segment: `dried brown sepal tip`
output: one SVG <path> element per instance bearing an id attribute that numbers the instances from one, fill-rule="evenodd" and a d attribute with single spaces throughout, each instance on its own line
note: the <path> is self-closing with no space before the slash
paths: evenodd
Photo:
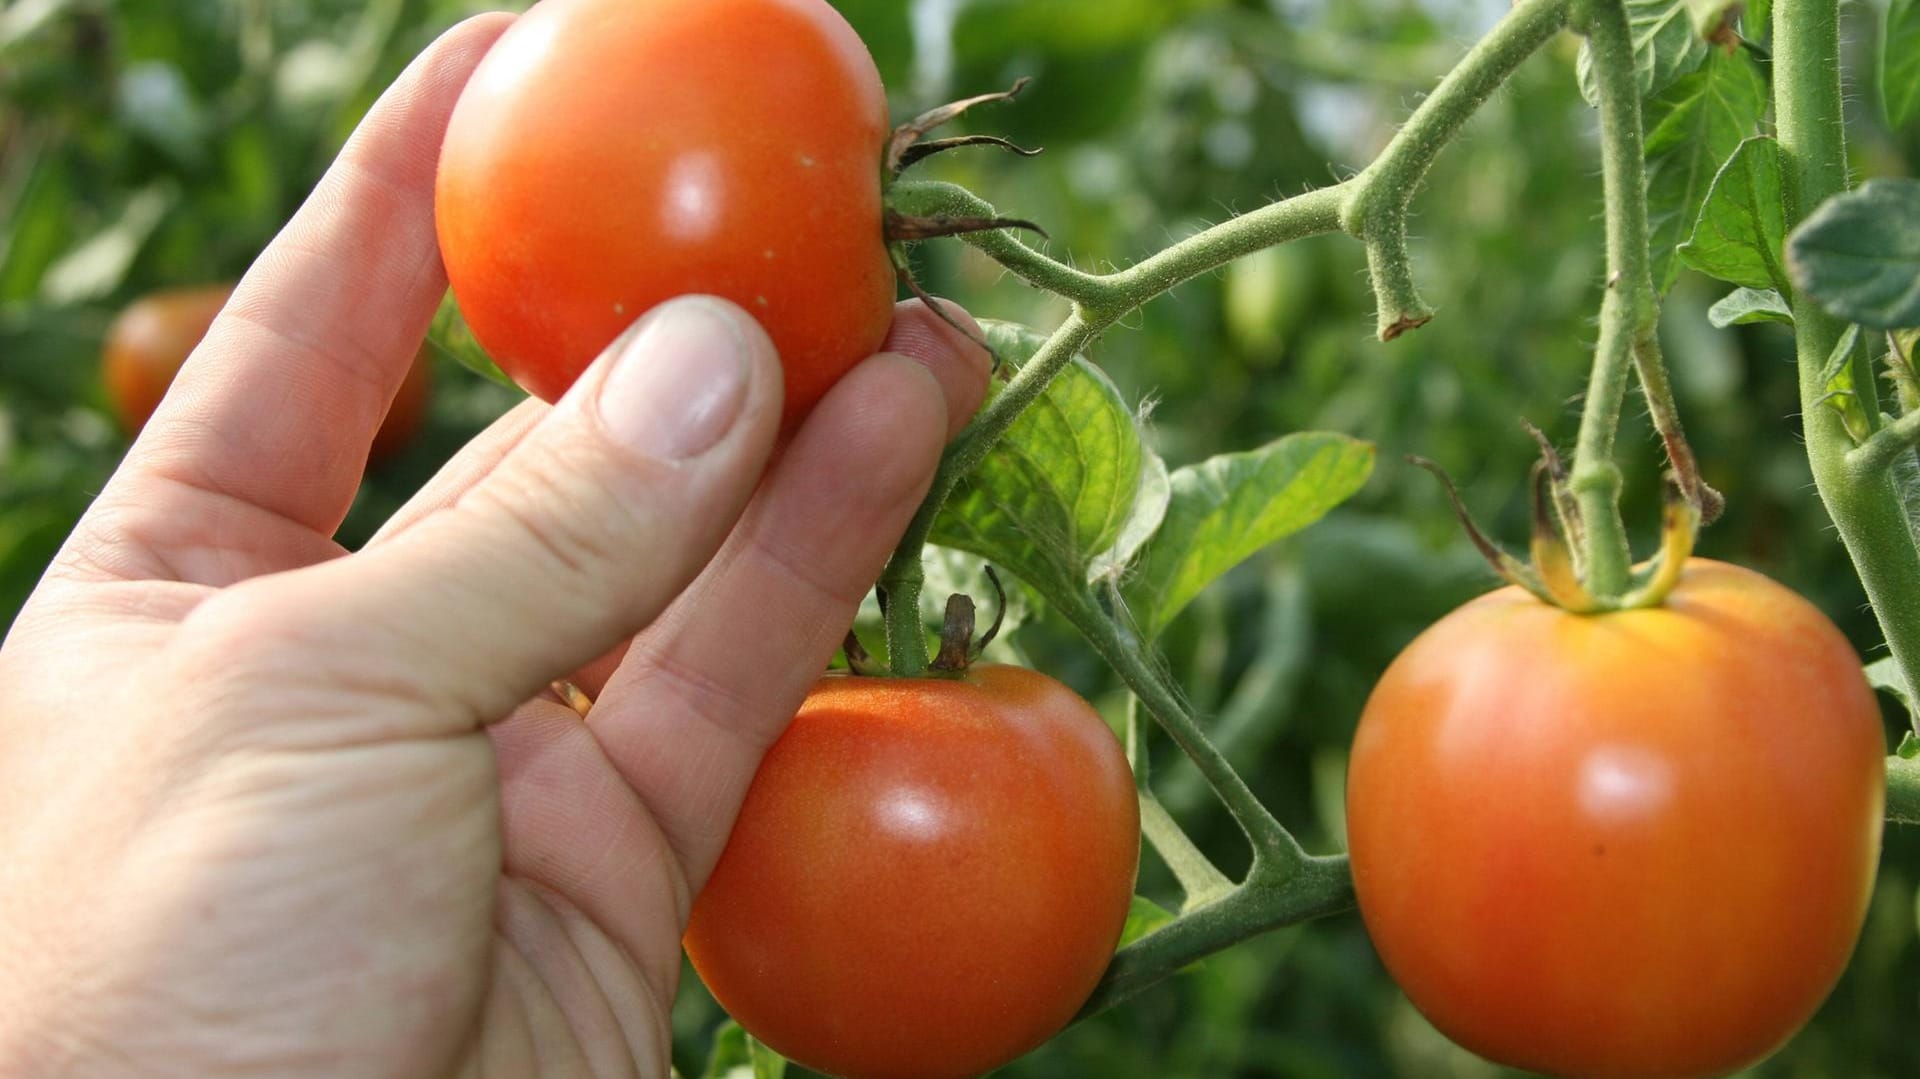
<path id="1" fill-rule="evenodd" d="M 1575 575 L 1585 576 L 1581 558 L 1585 542 L 1584 523 L 1569 484 L 1570 473 L 1556 448 L 1541 429 L 1523 417 L 1521 426 L 1534 440 L 1540 451 L 1540 463 L 1545 466 L 1552 508 L 1557 519 L 1560 534 L 1567 544 Z"/>
<path id="2" fill-rule="evenodd" d="M 928 134 L 979 105 L 1013 100 L 1028 84 L 1030 79 L 1022 76 L 1006 91 L 984 94 L 935 107 L 894 129 L 887 144 L 884 163 L 887 174 L 897 176 L 904 168 L 939 149 L 929 150 L 917 155 L 910 155 L 910 150 Z M 950 148 L 954 140 L 942 140 L 951 144 L 938 149 Z M 1004 143 L 1007 148 L 1019 150 L 1010 143 Z"/>
<path id="3" fill-rule="evenodd" d="M 1002 626 L 1007 607 L 1006 593 L 997 573 L 991 565 L 983 565 L 984 573 L 994 590 L 996 601 L 996 613 L 991 624 L 970 650 L 970 658 L 977 659 L 996 637 Z"/>
<path id="4" fill-rule="evenodd" d="M 929 666 L 932 671 L 947 674 L 954 674 L 964 671 L 971 661 L 971 645 L 975 616 L 974 604 L 970 597 L 957 593 L 949 596 L 946 606 L 940 646 L 937 654 Z"/>
<path id="5" fill-rule="evenodd" d="M 868 652 L 854 630 L 849 629 L 843 641 L 842 650 L 847 661 L 849 671 L 856 676 L 874 676 L 883 673 L 882 665 Z"/>
<path id="6" fill-rule="evenodd" d="M 895 168 L 895 176 L 928 157 L 957 148 L 981 145 L 994 146 L 1023 157 L 1035 156 L 1043 152 L 1042 148 L 1025 148 L 999 136 L 977 134 L 923 141 L 912 144 L 903 151 Z"/>
<path id="7" fill-rule="evenodd" d="M 986 352 L 991 360 L 991 371 L 998 372 L 1001 358 L 984 337 L 963 325 L 950 314 L 946 308 L 928 293 L 924 289 L 903 262 L 896 261 L 896 276 L 900 283 L 934 315 L 968 340 Z"/>
<path id="8" fill-rule="evenodd" d="M 1494 543 L 1479 527 L 1466 507 L 1449 475 L 1436 462 L 1416 455 L 1407 455 L 1406 461 L 1431 473 L 1440 481 L 1457 518 L 1470 540 L 1496 574 L 1510 584 L 1523 588 L 1544 602 L 1554 604 L 1558 602 L 1530 568 Z"/>
<path id="9" fill-rule="evenodd" d="M 1417 329 L 1432 321 L 1433 313 L 1423 312 L 1404 313 L 1381 320 L 1378 330 L 1379 341 L 1386 342 L 1394 340 L 1406 332 Z"/>
<path id="10" fill-rule="evenodd" d="M 976 621 L 976 605 L 970 596 L 957 593 L 950 596 L 947 602 L 938 653 L 929 666 L 932 671 L 948 675 L 964 672 L 983 652 L 1000 631 L 1006 611 L 1006 594 L 996 572 L 988 565 L 985 573 L 994 590 L 998 607 L 993 621 L 976 642 L 972 639 Z"/>

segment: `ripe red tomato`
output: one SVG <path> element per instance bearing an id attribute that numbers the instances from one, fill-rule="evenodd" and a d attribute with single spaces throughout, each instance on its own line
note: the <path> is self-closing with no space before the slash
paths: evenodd
<path id="1" fill-rule="evenodd" d="M 1501 1063 L 1567 1077 L 1671 1077 L 1720 1075 L 1768 1056 L 1806 1022 L 1842 973 L 1865 914 L 1878 858 L 1884 791 L 1884 740 L 1876 701 L 1846 640 L 1814 606 L 1764 576 L 1730 565 L 1694 559 L 1664 607 L 1591 616 L 1568 615 L 1509 587 L 1467 604 L 1426 631 L 1389 668 L 1369 700 L 1354 740 L 1346 799 L 1353 874 L 1363 920 L 1388 969 L 1416 1006 L 1453 1041 Z"/>
<path id="2" fill-rule="evenodd" d="M 439 161 L 435 206 L 441 250 L 457 300 L 477 338 L 504 371 L 540 398 L 556 400 L 614 337 L 648 308 L 677 295 L 704 292 L 728 298 L 756 316 L 780 352 L 786 375 L 786 416 L 790 426 L 845 372 L 880 346 L 890 324 L 896 281 L 883 237 L 881 161 L 888 128 L 884 91 L 873 61 L 855 33 L 824 0 L 543 0 L 508 29 L 477 68 L 452 114 Z"/>
<path id="3" fill-rule="evenodd" d="M 130 304 L 111 324 L 103 348 L 102 375 L 113 410 L 128 433 L 136 435 L 157 408 L 181 366 L 203 338 L 232 293 L 233 283 L 157 291 Z M 430 351 L 423 343 L 371 445 L 370 460 L 377 461 L 393 456 L 411 440 L 423 421 L 430 397 Z"/>
<path id="4" fill-rule="evenodd" d="M 1098 714 L 1064 685 L 1028 669 L 988 665 L 954 679 L 824 678 L 761 765 L 718 866 L 694 906 L 684 945 L 707 987 L 736 1020 L 773 1049 L 810 1068 L 852 1079 L 957 1079 L 987 1071 L 1041 1044 L 1065 1026 L 1088 996 L 1111 958 L 1130 904 L 1140 846 L 1136 791 L 1123 751 Z"/>

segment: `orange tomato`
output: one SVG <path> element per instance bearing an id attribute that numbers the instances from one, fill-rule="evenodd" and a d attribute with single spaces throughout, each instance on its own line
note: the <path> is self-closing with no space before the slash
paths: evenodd
<path id="1" fill-rule="evenodd" d="M 442 255 L 458 302 L 478 340 L 504 371 L 535 396 L 555 401 L 621 330 L 650 308 L 676 295 L 707 292 L 733 301 L 758 318 L 779 351 L 786 374 L 786 416 L 789 427 L 846 371 L 880 347 L 891 321 L 896 279 L 883 236 L 882 156 L 888 129 L 885 95 L 875 64 L 856 34 L 824 0 L 543 0 L 508 29 L 477 68 L 454 109 L 438 163 L 436 214 Z"/>
<path id="2" fill-rule="evenodd" d="M 1849 643 L 1814 606 L 1762 575 L 1729 565 L 1694 559 L 1664 607 L 1587 616 L 1562 613 L 1511 587 L 1471 602 L 1433 626 L 1392 663 L 1368 702 L 1354 740 L 1347 795 L 1352 867 L 1361 913 L 1382 960 L 1415 1005 L 1452 1040 L 1492 1060 L 1533 1071 L 1586 1078 L 1716 1076 L 1765 1058 L 1805 1023 L 1832 988 L 1852 951 L 1872 890 L 1881 834 L 1885 747 L 1878 707 Z"/>

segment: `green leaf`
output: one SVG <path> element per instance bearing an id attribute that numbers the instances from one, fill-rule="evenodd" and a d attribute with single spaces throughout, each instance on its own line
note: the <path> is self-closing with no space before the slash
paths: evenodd
<path id="1" fill-rule="evenodd" d="M 1134 415 L 1104 372 L 1077 355 L 1018 418 L 972 474 L 964 477 L 934 523 L 932 542 L 972 552 L 1024 579 L 1042 591 L 1083 589 L 1099 556 L 1127 536 L 1144 475 L 1151 475 Z M 989 343 L 1017 371 L 1045 339 L 1016 324 L 988 321 L 982 323 Z"/>
<path id="2" fill-rule="evenodd" d="M 1705 40 L 1697 30 L 1690 10 L 1694 0 L 1625 0 L 1633 43 L 1636 74 L 1643 99 L 1660 92 L 1698 67 L 1709 51 Z M 1597 85 L 1592 71 L 1590 49 L 1583 43 L 1578 57 L 1576 71 L 1582 94 L 1590 104 L 1598 104 Z"/>
<path id="3" fill-rule="evenodd" d="M 1175 920 L 1175 915 L 1147 898 L 1136 895 L 1132 899 L 1127 917 L 1117 947 L 1124 947 L 1148 935 L 1165 925 Z"/>
<path id="4" fill-rule="evenodd" d="M 516 384 L 493 362 L 472 332 L 459 309 L 452 292 L 448 291 L 443 297 L 429 328 L 427 342 L 435 349 L 449 356 L 468 369 L 500 384 L 512 387 Z"/>
<path id="5" fill-rule="evenodd" d="M 1879 71 L 1880 98 L 1884 117 L 1890 129 L 1898 130 L 1920 115 L 1920 0 L 1889 0 L 1880 37 L 1881 49 Z"/>
<path id="6" fill-rule="evenodd" d="M 1689 240 L 1677 249 L 1681 260 L 1693 268 L 1733 284 L 1785 293 L 1790 290 L 1779 258 L 1786 231 L 1779 146 L 1772 137 L 1758 136 L 1744 140 L 1716 174 Z"/>
<path id="7" fill-rule="evenodd" d="M 1674 250 L 1691 235 L 1717 170 L 1754 131 L 1767 105 L 1765 85 L 1755 64 L 1743 51 L 1728 55 L 1714 52 L 1701 69 L 1683 78 L 1645 105 L 1650 249 L 1655 287 L 1664 293 L 1671 285 L 1680 270 Z"/>
<path id="8" fill-rule="evenodd" d="M 1713 304 L 1708 313 L 1709 320 L 1715 328 L 1724 328 L 1731 325 L 1771 321 L 1793 325 L 1793 320 L 1789 306 L 1780 294 L 1770 289 L 1738 288 Z"/>
<path id="9" fill-rule="evenodd" d="M 1906 731 L 1903 735 L 1902 739 L 1896 750 L 1896 755 L 1904 760 L 1913 760 L 1920 756 L 1920 736 L 1911 731 Z M 1901 698 L 1904 704 L 1906 699 L 1903 692 Z M 1890 660 L 1880 662 L 1890 662 Z"/>
<path id="10" fill-rule="evenodd" d="M 1911 715 L 1914 710 L 1914 699 L 1903 675 L 1892 655 L 1866 665 L 1864 671 L 1868 681 L 1874 688 L 1885 692 L 1897 700 Z M 1902 744 L 1899 755 L 1910 758 L 1915 754 L 1908 752 L 1908 744 L 1914 740 L 1911 734 Z M 1916 749 L 1920 751 L 1920 743 L 1915 743 Z"/>
<path id="11" fill-rule="evenodd" d="M 1834 409 L 1841 415 L 1848 432 L 1856 442 L 1864 440 L 1871 432 L 1869 418 L 1857 392 L 1855 369 L 1852 360 L 1861 340 L 1861 329 L 1856 323 L 1848 326 L 1830 353 L 1819 374 L 1824 390 L 1821 402 Z"/>
<path id="12" fill-rule="evenodd" d="M 1763 44 L 1770 37 L 1772 0 L 1749 0 L 1741 16 L 1741 34 L 1746 40 Z"/>
<path id="13" fill-rule="evenodd" d="M 1358 491 L 1371 473 L 1374 447 L 1341 434 L 1310 432 L 1290 435 L 1250 452 L 1221 455 L 1172 473 L 1172 494 L 1163 525 L 1143 549 L 1139 565 L 1123 587 L 1123 594 L 1143 635 L 1156 635 L 1203 587 L 1264 547 L 1307 526 Z"/>
<path id="14" fill-rule="evenodd" d="M 1872 328 L 1889 329 L 1920 326 L 1920 179 L 1875 179 L 1853 191 L 1834 196 L 1819 207 L 1791 234 L 1787 246 L 1787 262 L 1794 284 L 1840 318 Z"/>
<path id="15" fill-rule="evenodd" d="M 728 1020 L 716 1029 L 707 1066 L 702 1079 L 783 1079 L 788 1062 L 755 1039 L 734 1021 Z"/>
<path id="16" fill-rule="evenodd" d="M 1143 454 L 1141 472 L 1131 512 L 1121 527 L 1113 545 L 1094 557 L 1089 567 L 1089 580 L 1120 576 L 1130 567 L 1141 548 L 1162 525 L 1171 496 L 1170 474 L 1164 461 L 1156 454 L 1149 451 Z"/>

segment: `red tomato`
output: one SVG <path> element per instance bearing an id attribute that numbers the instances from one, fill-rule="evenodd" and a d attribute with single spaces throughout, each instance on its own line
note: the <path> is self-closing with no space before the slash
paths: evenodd
<path id="1" fill-rule="evenodd" d="M 457 300 L 477 338 L 509 376 L 541 398 L 556 400 L 616 335 L 655 304 L 684 293 L 707 293 L 730 299 L 757 317 L 778 349 L 785 369 L 787 423 L 806 413 L 841 375 L 880 346 L 890 324 L 896 282 L 882 232 L 881 159 L 888 129 L 885 95 L 874 63 L 852 28 L 823 0 L 543 0 L 507 30 L 476 70 L 455 107 L 441 152 L 435 204 L 441 250 Z"/>
<path id="2" fill-rule="evenodd" d="M 1876 701 L 1846 640 L 1816 608 L 1782 586 L 1743 568 L 1695 559 L 1664 607 L 1591 616 L 1568 615 L 1510 587 L 1467 604 L 1426 631 L 1389 668 L 1369 700 L 1354 740 L 1347 797 L 1353 875 L 1363 919 L 1388 969 L 1422 1013 L 1457 1043 L 1504 1064 L 1569 1077 L 1673 1077 L 1719 1075 L 1767 1057 L 1807 1021 L 1843 970 L 1866 912 L 1878 856 L 1884 792 L 1884 739 Z"/>
<path id="3" fill-rule="evenodd" d="M 773 1049 L 810 1068 L 853 1079 L 956 1079 L 989 1070 L 1041 1044 L 1070 1021 L 1108 964 L 1129 908 L 1140 846 L 1136 791 L 1123 751 L 1101 718 L 1066 686 L 1028 669 L 982 665 L 955 679 L 825 678 L 762 763 L 718 866 L 694 906 L 684 944 L 707 987 L 736 1020 Z"/>
<path id="4" fill-rule="evenodd" d="M 157 291 L 128 306 L 110 326 L 103 348 L 102 375 L 113 410 L 128 433 L 138 433 L 157 408 L 178 371 L 208 331 L 233 291 L 233 283 Z M 430 351 L 423 343 L 371 445 L 370 461 L 389 458 L 405 447 L 422 424 L 430 398 Z"/>

